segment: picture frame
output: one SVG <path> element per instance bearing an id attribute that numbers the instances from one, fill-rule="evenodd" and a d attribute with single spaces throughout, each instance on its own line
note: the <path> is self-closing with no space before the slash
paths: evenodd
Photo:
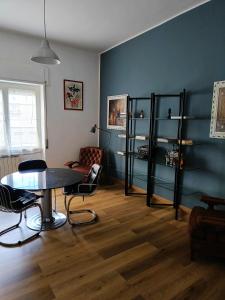
<path id="1" fill-rule="evenodd" d="M 107 99 L 107 129 L 122 130 L 126 130 L 126 114 L 127 100 L 128 94 L 124 94 L 122 95 L 108 96 Z"/>
<path id="2" fill-rule="evenodd" d="M 219 82 L 214 82 L 213 96 L 212 103 L 211 117 L 210 130 L 210 137 L 213 138 L 219 138 L 224 139 L 225 137 L 225 81 L 217 81 Z"/>
<path id="3" fill-rule="evenodd" d="M 83 82 L 81 81 L 77 81 L 64 79 L 64 110 L 74 110 L 83 111 Z"/>

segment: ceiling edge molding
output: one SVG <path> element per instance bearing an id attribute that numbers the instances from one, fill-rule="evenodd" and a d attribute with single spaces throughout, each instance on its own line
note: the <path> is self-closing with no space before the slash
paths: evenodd
<path id="1" fill-rule="evenodd" d="M 108 48 L 107 49 L 100 52 L 99 51 L 99 55 L 103 54 L 103 53 L 107 52 L 112 49 L 123 44 L 124 43 L 128 42 L 128 41 L 133 39 L 151 30 L 160 26 L 165 23 L 169 22 L 170 20 L 175 19 L 175 18 L 192 10 L 211 1 L 212 0 L 203 0 L 202 2 L 191 7 L 185 10 L 184 10 L 177 14 L 153 26 L 149 27 L 149 28 L 126 39 Z"/>

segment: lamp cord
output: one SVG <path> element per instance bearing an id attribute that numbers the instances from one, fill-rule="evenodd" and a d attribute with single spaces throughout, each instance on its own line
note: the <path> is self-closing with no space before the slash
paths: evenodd
<path id="1" fill-rule="evenodd" d="M 46 40 L 46 18 L 45 5 L 45 0 L 44 1 L 44 36 Z"/>

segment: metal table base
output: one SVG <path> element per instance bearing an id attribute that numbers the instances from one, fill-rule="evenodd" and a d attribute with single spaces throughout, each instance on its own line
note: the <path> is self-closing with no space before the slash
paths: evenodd
<path id="1" fill-rule="evenodd" d="M 66 216 L 62 213 L 56 213 L 52 212 L 52 216 L 51 220 L 44 220 L 42 230 L 45 231 L 54 229 L 58 228 L 62 226 L 66 223 L 67 219 Z M 33 230 L 40 230 L 41 220 L 41 218 L 39 214 L 37 214 L 30 217 L 29 216 L 29 220 L 27 222 L 27 227 L 28 227 Z"/>
<path id="2" fill-rule="evenodd" d="M 62 213 L 53 212 L 52 207 L 52 193 L 51 189 L 47 190 L 43 190 L 43 198 L 41 198 L 41 203 L 43 211 L 43 226 L 42 230 L 45 231 L 58 228 L 62 226 L 66 223 L 67 219 L 67 217 Z M 33 230 L 40 230 L 41 222 L 41 218 L 39 214 L 34 215 L 28 219 L 27 223 L 27 227 L 28 227 Z"/>

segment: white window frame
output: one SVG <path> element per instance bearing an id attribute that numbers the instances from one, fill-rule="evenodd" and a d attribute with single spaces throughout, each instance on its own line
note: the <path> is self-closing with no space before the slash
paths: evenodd
<path id="1" fill-rule="evenodd" d="M 19 155 L 21 154 L 42 152 L 45 148 L 45 142 L 47 137 L 46 115 L 45 91 L 45 83 L 36 83 L 30 82 L 2 80 L 0 78 L 0 90 L 2 90 L 3 102 L 3 106 L 4 106 L 3 110 L 6 114 L 5 120 L 6 126 L 7 137 L 10 141 L 11 138 L 9 130 L 10 129 L 8 108 L 9 106 L 8 90 L 11 88 L 27 90 L 35 91 L 36 97 L 36 111 L 41 113 L 40 117 L 41 119 L 39 123 L 37 119 L 36 127 L 38 132 L 38 137 L 40 137 L 40 148 L 32 150 L 25 150 L 24 152 L 18 151 L 18 152 L 10 146 L 10 152 L 9 156 L 12 155 Z M 10 143 L 11 146 L 11 140 Z M 1 152 L 0 155 L 1 158 Z"/>

